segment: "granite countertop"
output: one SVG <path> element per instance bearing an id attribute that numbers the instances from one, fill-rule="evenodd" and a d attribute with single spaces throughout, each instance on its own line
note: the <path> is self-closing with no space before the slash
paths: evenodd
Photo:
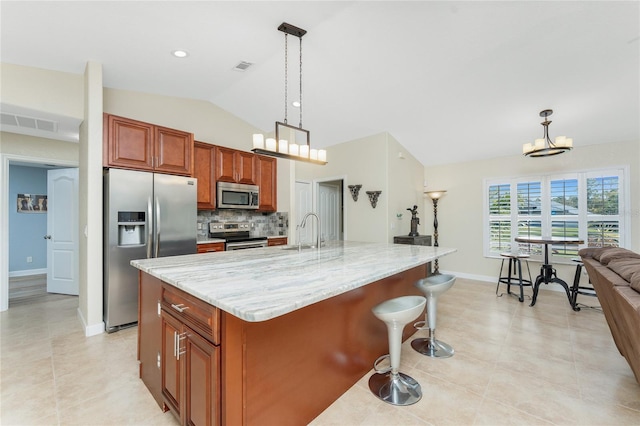
<path id="1" fill-rule="evenodd" d="M 287 246 L 266 247 L 254 249 L 137 260 L 131 261 L 131 265 L 241 319 L 251 322 L 265 321 L 285 314 L 423 264 L 456 251 L 452 248 L 381 243 L 369 243 L 342 241 L 329 241 L 322 249 L 286 250 Z"/>
<path id="2" fill-rule="evenodd" d="M 197 244 L 214 243 L 223 243 L 226 241 L 223 239 L 218 238 L 198 237 L 197 240 Z"/>

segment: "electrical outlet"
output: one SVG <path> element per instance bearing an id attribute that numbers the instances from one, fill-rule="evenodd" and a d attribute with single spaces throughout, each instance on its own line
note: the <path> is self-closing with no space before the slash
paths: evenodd
<path id="1" fill-rule="evenodd" d="M 30 256 L 28 256 L 26 260 L 28 264 L 29 263 L 32 263 L 33 261 L 32 257 Z"/>

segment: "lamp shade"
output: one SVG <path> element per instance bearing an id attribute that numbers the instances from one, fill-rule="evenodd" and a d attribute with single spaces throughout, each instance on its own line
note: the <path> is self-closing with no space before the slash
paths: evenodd
<path id="1" fill-rule="evenodd" d="M 441 198 L 447 191 L 445 190 L 438 190 L 434 191 L 429 191 L 425 192 L 432 200 L 436 200 Z"/>

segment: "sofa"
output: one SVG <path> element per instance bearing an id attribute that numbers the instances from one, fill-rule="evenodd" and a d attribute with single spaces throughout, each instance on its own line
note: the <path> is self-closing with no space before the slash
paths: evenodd
<path id="1" fill-rule="evenodd" d="M 604 248 L 587 248 L 580 250 L 579 254 L 600 302 L 602 309 L 616 345 L 619 351 L 624 357 L 634 373 L 636 380 L 640 385 L 640 254 L 626 249 L 614 247 Z"/>

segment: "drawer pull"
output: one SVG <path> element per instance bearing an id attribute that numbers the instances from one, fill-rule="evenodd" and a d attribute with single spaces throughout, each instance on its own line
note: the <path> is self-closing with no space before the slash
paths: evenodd
<path id="1" fill-rule="evenodd" d="M 181 313 L 188 309 L 189 308 L 188 306 L 184 306 L 184 304 L 171 304 L 171 307 Z"/>

